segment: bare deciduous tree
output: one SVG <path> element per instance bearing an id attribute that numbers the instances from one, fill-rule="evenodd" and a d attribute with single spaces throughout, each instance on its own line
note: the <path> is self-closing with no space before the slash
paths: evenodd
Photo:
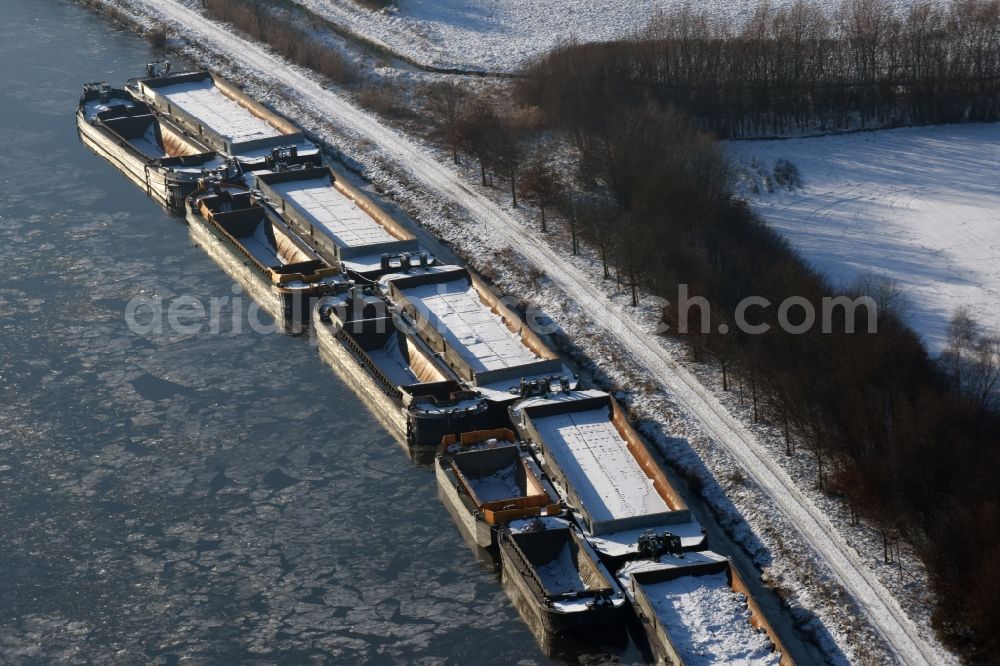
<path id="1" fill-rule="evenodd" d="M 425 108 L 435 125 L 439 136 L 452 152 L 453 162 L 457 164 L 459 160 L 458 152 L 462 139 L 462 127 L 461 123 L 463 108 L 467 95 L 463 87 L 451 81 L 435 82 L 426 89 L 425 98 Z"/>
<path id="2" fill-rule="evenodd" d="M 546 209 L 555 203 L 561 191 L 560 183 L 548 155 L 550 148 L 543 146 L 535 152 L 534 156 L 526 166 L 521 177 L 521 190 L 523 198 L 539 207 L 541 227 L 543 233 L 547 231 L 546 214 Z"/>
<path id="3" fill-rule="evenodd" d="M 497 141 L 497 129 L 501 120 L 493 104 L 487 98 L 479 97 L 464 108 L 459 119 L 458 128 L 458 135 L 464 151 L 478 160 L 480 167 L 482 185 L 487 186 L 487 169 L 493 166 L 494 162 L 495 148 Z"/>

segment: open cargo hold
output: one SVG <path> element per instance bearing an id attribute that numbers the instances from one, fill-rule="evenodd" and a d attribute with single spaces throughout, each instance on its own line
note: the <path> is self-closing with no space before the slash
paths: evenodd
<path id="1" fill-rule="evenodd" d="M 134 100 L 128 91 L 109 88 L 105 83 L 86 84 L 77 109 L 77 126 L 83 143 L 106 159 L 159 203 L 176 212 L 182 212 L 184 199 L 197 189 L 199 181 L 207 171 L 223 170 L 227 165 L 224 157 L 191 138 L 167 121 L 155 115 L 145 103 Z"/>
<path id="2" fill-rule="evenodd" d="M 298 333 L 308 325 L 312 308 L 318 298 L 326 293 L 346 288 L 348 283 L 339 266 L 332 266 L 322 259 L 291 230 L 277 214 L 255 200 L 251 192 L 215 183 L 208 185 L 210 191 L 192 196 L 188 201 L 187 218 L 192 239 L 246 289 L 250 294 L 279 324 L 285 331 Z"/>
<path id="3" fill-rule="evenodd" d="M 517 522 L 500 530 L 498 540 L 503 578 L 508 591 L 531 616 L 531 624 L 545 633 L 560 634 L 595 627 L 609 629 L 613 624 L 623 622 L 621 611 L 625 603 L 624 594 L 590 545 L 575 526 L 565 521 L 551 518 L 539 518 Z"/>
<path id="4" fill-rule="evenodd" d="M 293 124 L 249 97 L 236 86 L 209 72 L 198 71 L 130 80 L 129 89 L 137 99 L 145 102 L 153 109 L 205 145 L 222 154 L 238 158 L 242 162 L 265 161 L 278 148 L 287 148 L 297 156 L 317 155 L 320 150 Z"/>
<path id="5" fill-rule="evenodd" d="M 545 481 L 537 464 L 508 428 L 446 436 L 442 442 L 435 464 L 439 495 L 454 516 L 463 532 L 480 547 L 487 548 L 496 544 L 496 528 L 513 519 L 542 515 L 555 516 L 562 512 L 555 489 Z"/>
<path id="6" fill-rule="evenodd" d="M 343 262 L 348 271 L 373 279 L 386 272 L 408 267 L 410 262 L 425 266 L 432 262 L 428 253 L 421 248 L 415 236 L 374 203 L 371 199 L 329 168 L 308 169 L 256 175 L 256 185 L 274 204 L 283 217 L 326 258 Z"/>
<path id="7" fill-rule="evenodd" d="M 776 665 L 791 666 L 792 661 L 761 610 L 728 560 L 712 552 L 687 553 L 683 557 L 661 556 L 658 561 L 644 560 L 626 564 L 619 574 L 619 580 L 645 628 L 658 663 L 679 666 L 707 666 L 711 664 Z"/>
<path id="8" fill-rule="evenodd" d="M 567 502 L 576 510 L 591 541 L 600 552 L 615 561 L 636 555 L 641 535 L 648 530 L 669 531 L 680 537 L 684 549 L 704 548 L 705 537 L 686 505 L 671 485 L 643 439 L 631 426 L 615 400 L 608 394 L 597 391 L 577 391 L 527 399 L 515 408 L 515 418 L 522 437 L 538 446 L 543 468 L 565 491 Z"/>
<path id="9" fill-rule="evenodd" d="M 479 393 L 467 390 L 419 338 L 407 334 L 405 322 L 396 319 L 385 301 L 356 287 L 345 294 L 322 299 L 314 310 L 313 321 L 318 348 L 323 357 L 366 401 L 397 438 L 409 445 L 411 454 L 429 462 L 445 435 L 488 429 L 487 406 Z"/>

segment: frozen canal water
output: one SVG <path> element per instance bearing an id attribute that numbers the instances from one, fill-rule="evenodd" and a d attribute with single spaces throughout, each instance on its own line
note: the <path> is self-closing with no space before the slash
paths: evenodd
<path id="1" fill-rule="evenodd" d="M 437 499 L 432 472 L 415 466 L 302 338 L 231 332 L 229 307 L 223 308 L 221 333 L 136 335 L 127 329 L 124 312 L 132 297 L 233 297 L 232 281 L 192 244 L 182 220 L 168 216 L 126 179 L 78 142 L 73 115 L 82 82 L 101 79 L 120 84 L 154 56 L 142 40 L 66 0 L 4 1 L 0 33 L 0 439 L 0 663 L 334 663 L 483 663 L 546 662 L 491 572 L 475 559 Z"/>

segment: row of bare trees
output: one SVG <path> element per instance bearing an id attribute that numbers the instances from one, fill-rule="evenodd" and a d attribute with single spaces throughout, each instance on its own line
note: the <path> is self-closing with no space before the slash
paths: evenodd
<path id="1" fill-rule="evenodd" d="M 941 364 L 930 358 L 918 337 L 904 323 L 905 304 L 891 284 L 866 279 L 845 293 L 836 290 L 798 258 L 781 239 L 729 193 L 726 164 L 714 142 L 672 111 L 644 105 L 610 111 L 604 131 L 582 140 L 580 181 L 590 183 L 589 198 L 567 213 L 578 215 L 582 237 L 598 248 L 620 283 L 631 287 L 635 304 L 637 284 L 675 303 L 664 310 L 664 321 L 699 359 L 718 364 L 726 390 L 737 390 L 756 420 L 767 420 L 784 432 L 786 454 L 806 453 L 813 459 L 818 487 L 847 498 L 852 523 L 861 515 L 883 533 L 888 558 L 894 538 L 904 537 L 916 546 L 928 564 L 940 601 L 936 625 L 967 654 L 980 657 L 1000 650 L 999 578 L 992 572 L 992 554 L 1000 553 L 1000 513 L 995 476 L 1000 467 L 1000 417 L 996 405 L 1000 355 L 996 338 L 984 334 L 967 313 L 957 313 L 951 345 Z M 741 298 L 758 295 L 777 305 L 791 297 L 804 298 L 820 313 L 826 296 L 870 297 L 878 306 L 876 334 L 869 334 L 862 316 L 855 322 L 858 332 L 847 332 L 847 310 L 835 309 L 828 334 L 818 325 L 802 334 L 785 331 L 774 308 L 753 311 L 752 322 L 770 327 L 761 335 L 743 333 L 733 320 Z M 702 327 L 702 307 L 677 308 L 680 285 L 702 299 L 707 326 Z"/>
<path id="2" fill-rule="evenodd" d="M 436 137 L 451 151 L 453 160 L 457 163 L 462 152 L 478 162 L 482 186 L 494 185 L 494 176 L 508 182 L 513 206 L 518 206 L 518 195 L 539 207 L 542 232 L 546 231 L 547 223 L 546 212 L 556 201 L 560 186 L 551 157 L 550 147 L 537 137 L 541 116 L 535 111 L 509 102 L 503 103 L 483 95 L 473 95 L 455 82 L 445 81 L 427 86 L 424 97 L 424 108 L 434 125 Z"/>
<path id="3" fill-rule="evenodd" d="M 202 0 L 208 14 L 232 24 L 255 39 L 265 42 L 291 61 L 314 70 L 336 83 L 348 83 L 356 79 L 357 73 L 353 65 L 346 59 L 317 38 L 310 28 L 290 16 L 278 13 L 272 3 L 265 0 Z"/>
<path id="4" fill-rule="evenodd" d="M 948 344 L 942 356 L 942 363 L 956 392 L 960 394 L 978 414 L 1000 407 L 1000 337 L 983 329 L 968 306 L 962 306 L 955 311 L 949 327 Z"/>
<path id="5" fill-rule="evenodd" d="M 892 284 L 864 279 L 844 293 L 837 291 L 790 250 L 786 243 L 731 194 L 729 166 L 702 119 L 677 111 L 668 98 L 621 91 L 605 70 L 580 57 L 556 72 L 537 67 L 512 100 L 495 101 L 443 84 L 429 90 L 427 108 L 441 138 L 457 159 L 463 154 L 479 162 L 484 184 L 495 174 L 510 181 L 512 192 L 543 208 L 572 234 L 574 253 L 583 241 L 598 251 L 606 277 L 631 290 L 634 305 L 643 289 L 675 302 L 663 312 L 664 322 L 691 350 L 696 359 L 719 365 L 725 390 L 737 391 L 755 419 L 771 421 L 784 435 L 786 454 L 812 457 L 818 487 L 845 497 L 851 525 L 864 518 L 883 534 L 886 561 L 895 560 L 901 538 L 914 545 L 927 563 L 939 601 L 934 618 L 944 635 L 970 657 L 979 658 L 1000 651 L 1000 615 L 995 610 L 1000 580 L 992 571 L 992 554 L 1000 554 L 1000 508 L 993 479 L 1000 466 L 1000 416 L 996 402 L 1000 373 L 998 342 L 981 332 L 968 312 L 956 312 L 949 349 L 939 361 L 930 357 L 918 337 L 904 322 L 904 301 Z M 742 332 L 733 319 L 741 300 L 752 294 L 776 304 L 797 296 L 821 313 L 828 296 L 869 297 L 878 307 L 874 334 L 862 316 L 851 333 L 846 308 L 834 309 L 829 327 L 793 332 L 781 327 L 777 308 L 754 310 L 753 323 L 770 327 L 765 335 Z M 550 147 L 555 143 L 574 156 L 571 169 L 554 169 Z M 866 72 L 885 55 L 877 50 L 851 67 Z M 699 304 L 692 308 L 677 307 L 681 285 Z M 556 95 L 588 103 L 570 108 L 550 97 Z"/>
<path id="6" fill-rule="evenodd" d="M 746 22 L 736 26 L 712 13 L 712 9 L 685 4 L 659 14 L 635 39 L 601 44 L 565 44 L 540 61 L 532 70 L 533 98 L 551 112 L 573 117 L 586 127 L 597 99 L 622 97 L 654 99 L 692 113 L 704 128 L 728 137 L 824 130 L 967 121 L 991 121 L 1000 118 L 1000 0 L 919 0 L 905 7 L 890 0 L 843 0 L 834 8 L 808 0 L 779 6 L 763 1 Z M 571 87 L 579 83 L 584 70 L 591 88 Z"/>

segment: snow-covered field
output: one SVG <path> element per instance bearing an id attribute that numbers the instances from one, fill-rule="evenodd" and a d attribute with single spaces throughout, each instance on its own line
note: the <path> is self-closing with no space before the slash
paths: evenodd
<path id="1" fill-rule="evenodd" d="M 1000 125 L 984 124 L 901 129 L 848 135 L 773 141 L 731 142 L 729 148 L 733 157 L 758 184 L 759 193 L 746 195 L 768 223 L 781 232 L 804 257 L 838 284 L 846 284 L 869 272 L 896 281 L 906 299 L 909 322 L 923 337 L 933 353 L 943 349 L 949 319 L 956 306 L 968 305 L 984 325 L 1000 333 L 1000 153 Z M 769 194 L 759 172 L 772 173 L 775 160 L 787 159 L 798 167 L 803 187 L 792 190 L 777 188 Z"/>
<path id="2" fill-rule="evenodd" d="M 293 0 L 301 5 L 337 24 L 377 42 L 422 64 L 474 70 L 508 72 L 517 70 L 528 61 L 546 52 L 561 40 L 600 41 L 626 36 L 645 26 L 658 10 L 681 4 L 685 0 L 397 0 L 398 11 L 378 12 L 365 8 L 353 0 Z M 712 10 L 715 15 L 734 21 L 747 18 L 757 0 L 704 0 L 697 7 Z M 786 0 L 777 0 L 774 5 L 781 4 Z"/>

